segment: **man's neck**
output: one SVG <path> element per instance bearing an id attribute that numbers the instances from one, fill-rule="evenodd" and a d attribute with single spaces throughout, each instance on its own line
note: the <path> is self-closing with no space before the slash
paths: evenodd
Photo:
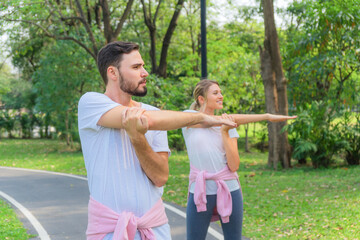
<path id="1" fill-rule="evenodd" d="M 121 91 L 122 90 L 116 91 L 112 91 L 108 89 L 107 88 L 104 94 L 110 98 L 112 100 L 124 106 L 131 107 L 140 107 L 140 103 L 133 100 L 132 101 L 132 96 L 126 93 Z"/>

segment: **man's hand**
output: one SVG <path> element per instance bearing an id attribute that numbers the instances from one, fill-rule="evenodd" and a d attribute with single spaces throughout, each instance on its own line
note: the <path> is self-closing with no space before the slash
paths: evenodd
<path id="1" fill-rule="evenodd" d="M 268 114 L 268 118 L 267 120 L 271 122 L 278 122 L 294 119 L 298 117 L 296 116 L 292 116 L 280 115 Z"/>
<path id="2" fill-rule="evenodd" d="M 147 132 L 148 128 L 148 121 L 147 117 L 142 114 L 146 111 L 145 110 L 140 108 L 130 107 L 132 108 L 127 108 L 123 111 L 122 116 L 122 124 L 124 128 L 128 134 L 130 138 L 135 138 L 140 135 L 139 134 L 143 135 Z"/>
<path id="3" fill-rule="evenodd" d="M 237 127 L 237 125 L 234 121 L 230 120 L 227 118 L 223 118 L 220 116 L 213 116 L 201 113 L 203 116 L 203 121 L 200 123 L 201 127 L 208 128 L 208 127 L 224 125 L 229 126 L 232 128 Z"/>
<path id="4" fill-rule="evenodd" d="M 148 119 L 145 114 L 144 115 L 145 110 L 140 108 L 131 107 L 124 110 L 121 117 L 122 121 L 122 126 L 126 131 L 129 137 L 138 159 L 142 169 L 146 175 L 155 186 L 160 187 L 164 185 L 167 182 L 169 174 L 168 157 L 168 152 L 154 152 L 146 139 L 145 134 L 148 130 L 149 126 Z"/>
<path id="5" fill-rule="evenodd" d="M 237 127 L 235 126 L 231 126 L 223 124 L 221 127 L 221 131 L 227 132 L 231 129 Z M 225 113 L 221 115 L 221 119 L 226 119 L 232 122 L 234 122 L 234 118 L 232 116 Z"/>

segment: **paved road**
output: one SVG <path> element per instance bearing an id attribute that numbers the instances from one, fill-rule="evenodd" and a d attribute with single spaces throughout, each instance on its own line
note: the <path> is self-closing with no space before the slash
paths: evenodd
<path id="1" fill-rule="evenodd" d="M 63 239 L 80 240 L 85 239 L 85 233 L 87 221 L 87 206 L 89 195 L 87 183 L 85 178 L 72 175 L 41 171 L 15 168 L 0 167 L 0 197 L 9 201 L 9 197 L 25 208 L 24 212 L 20 211 L 18 206 L 14 206 L 21 220 L 24 224 L 31 234 L 38 235 L 38 231 L 44 230 L 44 238 L 37 237 L 32 239 L 65 240 Z M 166 211 L 171 229 L 171 233 L 173 240 L 185 240 L 185 209 L 173 204 L 165 203 Z M 216 223 L 212 223 L 206 240 L 222 239 L 221 229 Z M 34 226 L 33 222 L 29 221 L 29 215 L 27 215 L 25 209 L 39 222 Z"/>

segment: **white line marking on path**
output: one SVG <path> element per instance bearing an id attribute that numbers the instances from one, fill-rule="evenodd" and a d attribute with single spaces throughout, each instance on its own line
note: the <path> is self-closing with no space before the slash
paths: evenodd
<path id="1" fill-rule="evenodd" d="M 38 172 L 56 175 L 64 176 L 78 179 L 87 181 L 87 178 L 85 177 L 74 175 L 63 173 L 49 171 L 32 169 L 19 168 L 7 167 L 0 166 L 0 168 L 10 169 L 14 170 L 18 170 L 34 172 Z M 165 203 L 164 204 L 165 208 L 166 208 L 171 211 L 172 211 L 177 214 L 184 218 L 186 218 L 186 213 L 176 208 Z M 209 226 L 208 233 L 209 233 L 219 240 L 223 240 L 224 239 L 223 235 L 214 229 L 210 227 Z"/>
<path id="2" fill-rule="evenodd" d="M 13 198 L 5 193 L 1 191 L 0 190 L 0 195 L 21 211 L 28 219 L 32 225 L 33 225 L 37 232 L 41 240 L 51 240 L 47 232 L 46 231 L 39 222 L 31 213 L 31 212 Z"/>
<path id="3" fill-rule="evenodd" d="M 22 168 L 10 167 L 0 166 L 0 168 L 8 169 L 12 170 L 16 170 L 32 172 L 37 172 L 49 174 L 64 176 L 70 177 L 87 181 L 87 178 L 85 177 L 69 174 L 57 172 L 47 171 L 43 170 L 31 169 Z"/>

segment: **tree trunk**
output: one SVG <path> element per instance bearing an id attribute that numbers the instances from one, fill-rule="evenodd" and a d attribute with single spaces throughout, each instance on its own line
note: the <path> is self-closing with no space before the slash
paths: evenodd
<path id="1" fill-rule="evenodd" d="M 250 152 L 249 147 L 248 140 L 248 136 L 249 124 L 247 124 L 244 126 L 245 132 L 245 152 L 249 153 Z"/>
<path id="2" fill-rule="evenodd" d="M 260 48 L 261 68 L 261 73 L 265 90 L 266 109 L 268 113 L 277 114 L 288 115 L 287 90 L 287 83 L 283 71 L 277 34 L 274 17 L 273 2 L 272 0 L 263 0 L 264 18 L 265 32 L 264 49 Z M 286 125 L 286 122 L 276 123 L 272 123 L 268 122 L 269 144 L 269 150 L 268 165 L 273 166 L 276 170 L 279 163 L 280 162 L 283 168 L 291 168 L 291 152 L 286 132 L 280 134 L 280 130 Z"/>
<path id="3" fill-rule="evenodd" d="M 275 87 L 275 81 L 272 70 L 271 65 L 271 58 L 269 52 L 265 49 L 263 50 L 260 46 L 261 70 L 261 74 L 263 81 L 265 92 L 266 112 L 274 114 L 277 112 L 277 93 Z M 268 166 L 277 169 L 279 159 L 278 158 L 277 136 L 275 123 L 268 122 L 268 133 L 269 149 L 268 162 Z M 267 49 L 265 39 L 264 44 Z"/>
<path id="4" fill-rule="evenodd" d="M 156 29 L 152 30 L 154 31 L 150 31 L 151 46 L 150 51 L 150 56 L 152 67 L 152 73 L 156 73 L 157 69 L 156 51 Z"/>
<path id="5" fill-rule="evenodd" d="M 148 9 L 144 0 L 141 1 L 143 7 L 144 21 L 149 31 L 151 44 L 150 51 L 150 57 L 152 65 L 152 70 L 151 72 L 156 74 L 161 77 L 166 78 L 167 76 L 167 55 L 173 33 L 177 25 L 177 21 L 179 16 L 185 0 L 178 0 L 171 20 L 168 27 L 165 35 L 162 42 L 162 47 L 160 57 L 159 66 L 157 65 L 156 54 L 156 21 L 162 0 L 159 1 L 154 15 L 152 19 L 151 4 L 151 0 L 148 3 Z"/>
<path id="6" fill-rule="evenodd" d="M 253 136 L 255 139 L 256 133 L 256 122 L 254 122 L 253 125 Z"/>
<path id="7" fill-rule="evenodd" d="M 45 127 L 45 138 L 50 139 L 51 137 L 49 136 L 51 136 L 49 131 L 50 121 L 50 113 L 46 113 L 44 121 Z"/>
<path id="8" fill-rule="evenodd" d="M 65 135 L 67 146 L 70 146 L 70 141 L 69 126 L 69 112 L 67 109 L 66 113 L 65 122 Z"/>
<path id="9" fill-rule="evenodd" d="M 171 40 L 173 34 L 177 25 L 177 21 L 184 3 L 184 0 L 178 0 L 177 4 L 176 5 L 174 13 L 171 20 L 163 41 L 162 45 L 160 61 L 159 66 L 157 72 L 158 75 L 165 78 L 167 77 L 167 55 Z"/>
<path id="10" fill-rule="evenodd" d="M 151 73 L 156 73 L 157 71 L 156 47 L 156 30 L 157 32 L 156 26 L 156 22 L 159 9 L 162 2 L 161 0 L 158 3 L 153 19 L 150 17 L 152 16 L 151 9 L 151 2 L 149 2 L 149 8 L 147 9 L 146 5 L 144 1 L 145 0 L 141 0 L 141 1 L 143 8 L 144 20 L 147 27 L 149 31 L 151 47 L 150 45 L 150 57 L 152 66 Z"/>

